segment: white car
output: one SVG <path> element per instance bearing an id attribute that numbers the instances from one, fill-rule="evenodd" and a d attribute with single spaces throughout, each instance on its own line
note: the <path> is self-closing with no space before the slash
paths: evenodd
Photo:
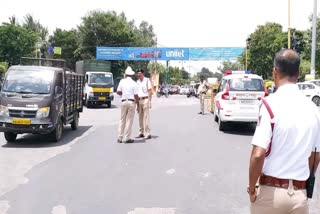
<path id="1" fill-rule="evenodd" d="M 181 86 L 180 89 L 180 95 L 187 95 L 189 92 L 190 91 L 189 86 Z"/>
<path id="2" fill-rule="evenodd" d="M 297 83 L 297 84 L 299 88 L 302 92 L 303 94 L 309 98 L 318 106 L 320 105 L 320 87 L 319 87 L 313 83 L 309 82 L 304 82 L 302 83 Z"/>
<path id="3" fill-rule="evenodd" d="M 226 130 L 226 128 L 229 122 L 251 122 L 255 123 L 258 121 L 259 113 L 259 108 L 261 103 L 261 99 L 268 95 L 267 91 L 266 91 L 262 77 L 254 74 L 247 74 L 244 72 L 240 75 L 238 71 L 237 74 L 231 74 L 223 77 L 221 81 L 216 95 L 214 101 L 215 105 L 214 112 L 214 117 L 219 126 L 219 130 L 222 131 Z"/>

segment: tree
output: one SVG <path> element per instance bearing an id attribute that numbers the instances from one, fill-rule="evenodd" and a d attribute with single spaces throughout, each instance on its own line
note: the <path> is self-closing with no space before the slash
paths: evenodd
<path id="1" fill-rule="evenodd" d="M 4 62 L 0 62 L 0 76 L 1 76 L 7 71 L 8 67 L 8 63 Z"/>
<path id="2" fill-rule="evenodd" d="M 206 79 L 212 77 L 214 77 L 214 73 L 212 72 L 207 68 L 203 67 L 201 70 L 201 72 L 200 72 L 196 75 L 200 78 L 202 78 Z"/>
<path id="3" fill-rule="evenodd" d="M 4 61 L 9 63 L 9 65 L 14 65 L 19 63 L 20 62 L 20 58 L 24 56 L 32 56 L 37 39 L 37 35 L 34 33 L 20 26 L 12 25 L 2 25 L 4 26 L 0 26 L 0 61 Z"/>
<path id="4" fill-rule="evenodd" d="M 50 36 L 49 41 L 51 44 L 53 46 L 62 48 L 62 53 L 61 58 L 66 60 L 68 69 L 69 68 L 74 70 L 75 66 L 76 61 L 80 60 L 80 56 L 76 55 L 76 51 L 78 47 L 78 36 L 77 31 L 73 29 L 68 31 L 57 28 L 54 32 L 52 36 Z"/>
<path id="5" fill-rule="evenodd" d="M 190 73 L 188 72 L 183 68 L 181 69 L 182 79 L 187 80 L 191 79 L 190 78 Z"/>
<path id="6" fill-rule="evenodd" d="M 224 72 L 226 70 L 244 70 L 243 67 L 244 67 L 243 64 L 242 64 L 239 62 L 223 61 L 222 64 L 222 66 L 218 67 L 218 70 L 222 72 Z"/>
<path id="7" fill-rule="evenodd" d="M 29 30 L 34 32 L 40 36 L 40 42 L 44 42 L 46 41 L 49 34 L 48 29 L 42 25 L 40 23 L 37 19 L 36 21 L 31 14 L 27 14 L 25 17 L 25 20 L 23 24 L 23 27 Z"/>
<path id="8" fill-rule="evenodd" d="M 134 20 L 128 21 L 124 13 L 118 14 L 113 11 L 106 12 L 96 11 L 92 11 L 86 16 L 82 18 L 82 22 L 79 27 L 79 37 L 80 45 L 77 51 L 81 56 L 83 58 L 95 58 L 96 52 L 96 46 L 128 47 L 133 46 L 149 46 L 155 44 L 154 39 L 153 27 L 146 22 L 142 22 L 139 27 L 136 27 Z M 135 67 L 147 66 L 148 61 L 136 62 L 137 61 L 129 62 L 112 61 L 112 65 L 113 71 L 115 76 L 121 75 L 127 65 L 129 64 Z"/>
<path id="9" fill-rule="evenodd" d="M 273 60 L 275 54 L 283 48 L 285 48 L 285 44 L 287 39 L 287 35 L 282 32 L 282 25 L 275 23 L 268 23 L 258 27 L 255 32 L 250 35 L 251 40 L 249 48 L 250 52 L 250 64 L 249 69 L 252 70 L 258 74 L 263 76 L 266 80 L 272 76 Z"/>

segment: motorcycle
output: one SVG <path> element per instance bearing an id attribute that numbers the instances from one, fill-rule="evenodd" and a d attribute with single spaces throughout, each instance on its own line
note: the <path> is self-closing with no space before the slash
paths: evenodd
<path id="1" fill-rule="evenodd" d="M 198 94 L 194 91 L 196 90 L 190 90 L 187 94 L 187 98 L 191 98 L 189 97 L 193 96 L 195 97 L 198 98 Z"/>
<path id="2" fill-rule="evenodd" d="M 166 96 L 164 97 L 168 98 L 169 94 L 168 90 L 164 88 L 165 89 L 159 89 L 157 92 L 157 97 Z"/>

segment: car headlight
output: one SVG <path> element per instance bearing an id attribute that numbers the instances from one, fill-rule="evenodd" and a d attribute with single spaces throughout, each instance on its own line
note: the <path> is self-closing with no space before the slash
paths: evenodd
<path id="1" fill-rule="evenodd" d="M 7 106 L 0 105 L 0 115 L 3 116 L 9 116 L 9 111 Z"/>
<path id="2" fill-rule="evenodd" d="M 37 112 L 37 113 L 36 117 L 39 118 L 44 118 L 48 117 L 50 112 L 50 108 L 48 107 L 44 107 L 46 108 L 40 108 Z"/>

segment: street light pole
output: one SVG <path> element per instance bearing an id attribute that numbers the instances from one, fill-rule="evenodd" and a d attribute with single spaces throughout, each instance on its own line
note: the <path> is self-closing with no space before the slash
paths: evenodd
<path id="1" fill-rule="evenodd" d="M 317 0 L 314 0 L 314 9 L 313 14 L 312 31 L 312 46 L 311 63 L 311 69 L 310 73 L 311 75 L 315 75 L 315 66 L 316 50 L 316 35 L 317 19 Z"/>
<path id="2" fill-rule="evenodd" d="M 288 49 L 291 49 L 291 4 L 290 0 L 288 0 Z"/>

